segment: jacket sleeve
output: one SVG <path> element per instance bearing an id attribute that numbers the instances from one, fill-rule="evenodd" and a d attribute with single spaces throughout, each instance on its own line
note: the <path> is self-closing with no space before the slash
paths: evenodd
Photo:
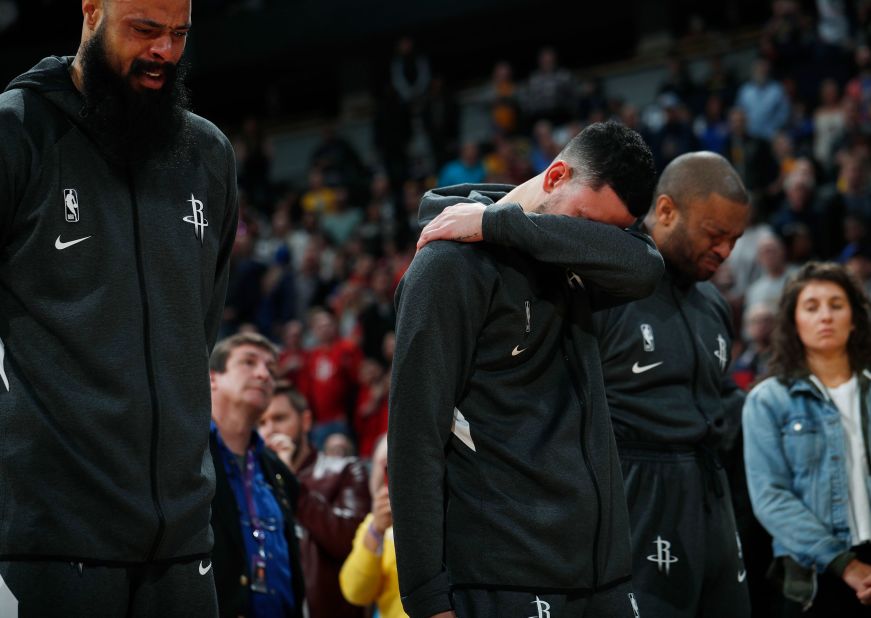
<path id="1" fill-rule="evenodd" d="M 404 608 L 411 618 L 427 617 L 451 608 L 447 575 L 443 562 L 445 453 L 450 436 L 454 410 L 471 372 L 475 344 L 488 310 L 492 284 L 488 282 L 488 266 L 481 263 L 482 251 L 469 245 L 440 241 L 428 244 L 417 254 L 397 290 L 397 319 L 396 342 L 390 393 L 388 433 L 389 447 L 388 466 L 399 584 Z"/>
<path id="2" fill-rule="evenodd" d="M 225 180 L 226 184 L 226 199 L 221 224 L 219 252 L 217 258 L 214 283 L 212 294 L 205 320 L 205 331 L 209 355 L 216 341 L 221 324 L 228 286 L 231 253 L 235 239 L 238 217 L 237 182 L 235 157 L 232 147 L 226 137 L 222 136 L 226 160 Z"/>
<path id="3" fill-rule="evenodd" d="M 296 508 L 296 519 L 308 532 L 317 544 L 321 548 L 338 561 L 342 560 L 350 551 L 355 532 L 361 522 L 369 511 L 370 503 L 367 477 L 363 463 L 358 460 L 347 465 L 341 474 L 341 488 L 332 504 L 321 494 L 306 487 L 305 483 L 300 484 L 300 493 Z"/>
<path id="4" fill-rule="evenodd" d="M 646 235 L 578 217 L 529 213 L 525 213 L 519 205 L 508 203 L 488 206 L 483 215 L 482 230 L 483 240 L 522 251 L 538 261 L 568 268 L 580 277 L 586 288 L 591 282 L 598 290 L 593 296 L 595 310 L 645 297 L 653 292 L 664 271 L 664 263 L 652 240 Z"/>
<path id="5" fill-rule="evenodd" d="M 789 404 L 787 397 L 778 398 L 772 391 L 773 384 L 764 382 L 755 388 L 747 397 L 743 410 L 744 454 L 748 487 L 754 513 L 760 522 L 797 562 L 806 567 L 814 565 L 820 573 L 845 549 L 843 545 L 793 491 L 793 473 L 784 453 L 781 417 Z"/>
<path id="6" fill-rule="evenodd" d="M 3 137 L 3 144 L 0 148 L 0 249 L 6 244 L 15 214 L 19 204 L 24 195 L 31 174 L 33 146 L 25 131 L 19 116 L 10 106 L 0 103 L 0 133 Z M 13 96 L 7 92 L 6 98 Z"/>
<path id="7" fill-rule="evenodd" d="M 381 564 L 381 556 L 370 551 L 364 544 L 364 540 L 367 529 L 373 519 L 370 513 L 358 527 L 351 551 L 344 562 L 339 574 L 339 581 L 342 594 L 348 602 L 354 605 L 364 607 L 373 603 L 378 597 L 382 589 Z"/>

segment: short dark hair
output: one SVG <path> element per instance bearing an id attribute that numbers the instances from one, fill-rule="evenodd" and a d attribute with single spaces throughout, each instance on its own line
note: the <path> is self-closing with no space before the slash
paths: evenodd
<path id="1" fill-rule="evenodd" d="M 639 133 L 615 121 L 593 123 L 569 141 L 557 157 L 570 165 L 583 183 L 597 191 L 607 184 L 635 217 L 645 215 L 650 206 L 656 181 L 656 172 L 652 152 Z"/>
<path id="2" fill-rule="evenodd" d="M 262 349 L 270 353 L 277 359 L 278 353 L 278 348 L 268 339 L 264 336 L 257 333 L 239 333 L 221 340 L 216 344 L 210 357 L 209 365 L 209 369 L 218 373 L 224 373 L 226 370 L 226 363 L 232 351 L 237 348 L 244 345 L 251 345 Z"/>
<path id="3" fill-rule="evenodd" d="M 307 400 L 294 386 L 290 381 L 282 380 L 277 383 L 272 397 L 282 396 L 286 397 L 296 412 L 300 414 L 309 409 L 309 405 Z"/>
<path id="4" fill-rule="evenodd" d="M 804 348 L 795 325 L 795 313 L 799 295 L 808 284 L 814 281 L 824 281 L 834 283 L 843 289 L 850 303 L 854 328 L 847 341 L 847 351 L 852 371 L 857 371 L 871 367 L 871 325 L 869 300 L 862 287 L 843 265 L 830 262 L 808 262 L 789 279 L 782 294 L 772 337 L 772 353 L 767 372 L 785 382 L 808 375 L 809 370 L 806 364 Z"/>
<path id="5" fill-rule="evenodd" d="M 734 203 L 749 205 L 750 197 L 738 173 L 727 159 L 717 153 L 706 151 L 700 151 L 682 154 L 667 165 L 660 177 L 655 193 L 657 197 L 664 194 L 671 197 L 679 209 L 696 199 L 704 199 L 714 193 Z"/>

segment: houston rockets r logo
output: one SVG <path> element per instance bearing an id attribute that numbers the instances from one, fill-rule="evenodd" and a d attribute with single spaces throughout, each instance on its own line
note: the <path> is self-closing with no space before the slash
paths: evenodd
<path id="1" fill-rule="evenodd" d="M 196 199 L 192 193 L 191 197 L 188 201 L 192 206 L 192 214 L 183 218 L 183 221 L 194 225 L 196 237 L 199 239 L 202 246 L 204 238 L 204 228 L 208 226 L 208 222 L 205 218 L 203 211 L 204 206 L 202 201 Z"/>

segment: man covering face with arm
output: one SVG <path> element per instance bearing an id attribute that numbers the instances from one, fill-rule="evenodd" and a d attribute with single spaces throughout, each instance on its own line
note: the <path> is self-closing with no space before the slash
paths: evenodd
<path id="1" fill-rule="evenodd" d="M 647 239 L 620 229 L 648 209 L 654 180 L 652 156 L 639 136 L 621 125 L 595 124 L 574 139 L 544 173 L 520 186 L 464 186 L 441 188 L 424 196 L 420 218 L 427 222 L 447 207 L 465 202 L 483 211 L 483 244 L 432 242 L 419 251 L 397 293 L 398 314 L 397 343 L 390 403 L 390 480 L 400 585 L 405 610 L 414 618 L 453 611 L 459 616 L 548 611 L 554 616 L 633 616 L 627 516 L 614 443 L 606 408 L 597 349 L 591 330 L 591 308 L 649 294 L 662 272 L 662 260 Z"/>

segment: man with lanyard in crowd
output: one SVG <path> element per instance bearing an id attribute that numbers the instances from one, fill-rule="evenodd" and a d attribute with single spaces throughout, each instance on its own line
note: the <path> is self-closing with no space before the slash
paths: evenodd
<path id="1" fill-rule="evenodd" d="M 221 341 L 215 346 L 210 363 L 213 417 L 210 446 L 215 466 L 217 484 L 212 513 L 212 525 L 215 535 L 213 562 L 220 615 L 227 618 L 243 615 L 253 618 L 289 617 L 298 618 L 302 616 L 304 589 L 293 510 L 298 491 L 296 479 L 275 453 L 268 449 L 256 431 L 259 419 L 270 403 L 275 386 L 274 372 L 276 367 L 277 351 L 265 337 L 257 334 L 237 334 Z"/>

